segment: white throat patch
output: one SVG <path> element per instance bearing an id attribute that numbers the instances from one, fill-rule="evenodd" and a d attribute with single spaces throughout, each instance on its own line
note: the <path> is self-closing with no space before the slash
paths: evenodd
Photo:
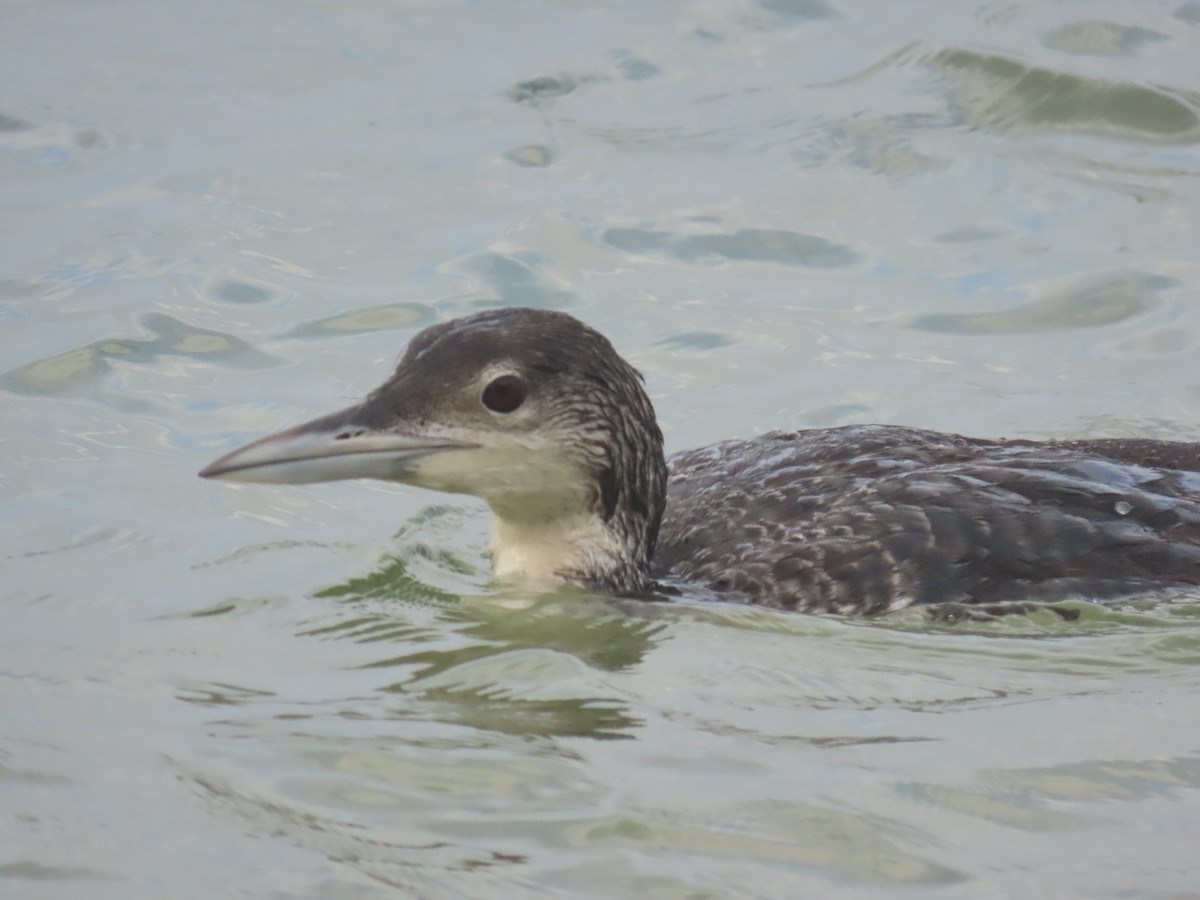
<path id="1" fill-rule="evenodd" d="M 626 551 L 592 506 L 595 489 L 579 465 L 556 448 L 527 444 L 513 438 L 497 440 L 493 435 L 489 446 L 432 455 L 417 466 L 413 482 L 440 490 L 473 494 L 487 500 L 494 514 L 491 547 L 494 573 L 498 578 L 537 587 L 549 587 L 579 576 L 608 571 L 619 564 Z"/>
<path id="2" fill-rule="evenodd" d="M 548 521 L 508 520 L 495 516 L 491 546 L 494 574 L 501 579 L 535 587 L 550 587 L 569 579 L 572 574 L 607 571 L 621 559 L 622 549 L 612 533 L 596 513 L 580 512 Z"/>

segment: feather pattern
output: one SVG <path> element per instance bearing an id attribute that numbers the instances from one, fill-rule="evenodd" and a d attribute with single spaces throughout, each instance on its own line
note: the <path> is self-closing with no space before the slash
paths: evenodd
<path id="1" fill-rule="evenodd" d="M 672 457 L 666 513 L 655 560 L 657 572 L 704 584 L 727 598 L 785 609 L 845 613 L 878 613 L 921 603 L 1102 598 L 1200 582 L 1200 454 L 1195 446 L 1151 441 L 1084 441 L 1072 442 L 990 441 L 895 426 L 855 426 L 765 435 L 753 440 L 730 441 Z M 1173 464 L 1170 469 L 1130 462 L 1135 457 Z"/>

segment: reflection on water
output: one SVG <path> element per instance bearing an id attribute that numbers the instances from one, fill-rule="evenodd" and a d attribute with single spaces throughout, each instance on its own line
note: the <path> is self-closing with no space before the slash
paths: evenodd
<path id="1" fill-rule="evenodd" d="M 1065 696 L 1075 706 L 1127 672 L 1156 671 L 1159 663 L 1200 661 L 1196 605 L 1148 601 L 1114 609 L 1080 602 L 1073 622 L 1051 612 L 994 618 L 988 627 L 919 624 L 914 613 L 856 623 L 717 604 L 640 604 L 565 593 L 536 597 L 444 591 L 414 575 L 401 554 L 387 556 L 375 569 L 315 594 L 334 605 L 298 633 L 299 640 L 355 644 L 355 675 L 369 675 L 375 694 L 294 706 L 253 688 L 219 683 L 182 699 L 232 713 L 209 727 L 256 739 L 265 767 L 279 772 L 268 784 L 234 783 L 208 767 L 185 767 L 181 774 L 205 790 L 215 806 L 387 885 L 412 890 L 462 891 L 462 878 L 483 868 L 511 868 L 572 892 L 602 875 L 611 888 L 692 893 L 702 882 L 691 876 L 646 875 L 630 862 L 649 854 L 691 861 L 697 872 L 761 865 L 857 885 L 954 885 L 972 876 L 937 851 L 932 836 L 906 819 L 929 807 L 1019 833 L 1067 832 L 1113 825 L 1112 804 L 1180 798 L 1200 787 L 1200 763 L 1193 754 L 1164 760 L 1099 758 L 1040 767 L 982 768 L 964 781 L 949 773 L 897 780 L 873 801 L 829 802 L 858 791 L 819 783 L 819 772 L 846 754 L 871 771 L 899 752 L 938 766 L 959 715 L 1034 706 Z M 479 574 L 454 553 L 434 553 L 418 538 L 445 513 L 434 509 L 405 526 L 414 557 L 435 560 L 446 579 Z M 786 785 L 793 766 L 807 784 L 806 800 L 736 787 L 768 775 Z M 662 796 L 700 798 L 712 789 L 722 814 L 708 813 L 711 803 L 663 806 Z M 696 746 L 657 743 L 666 727 Z M 804 660 L 788 669 L 772 647 Z M 616 737 L 629 753 L 602 752 Z"/>
<path id="2" fill-rule="evenodd" d="M 418 328 L 433 323 L 432 309 L 424 305 L 404 303 L 395 303 L 345 312 L 296 326 L 291 332 L 291 336 L 299 338 L 309 338 L 345 334 L 364 333 L 404 328 Z"/>
<path id="3" fill-rule="evenodd" d="M 388 655 L 361 663 L 362 669 L 406 671 L 404 679 L 378 685 L 379 690 L 402 696 L 402 703 L 391 711 L 398 718 L 428 719 L 513 734 L 568 735 L 598 738 L 623 737 L 638 722 L 615 696 L 571 696 L 571 685 L 590 686 L 589 670 L 619 671 L 639 663 L 664 626 L 652 617 L 627 613 L 628 603 L 571 594 L 550 595 L 539 598 L 459 597 L 414 578 L 405 559 L 392 556 L 371 573 L 319 591 L 316 596 L 339 599 L 338 621 L 305 629 L 303 636 L 376 645 Z M 437 630 L 404 619 L 403 610 L 414 602 L 438 606 Z M 468 573 L 471 569 L 451 554 L 440 553 L 437 561 L 449 572 Z M 393 644 L 402 649 L 400 653 L 387 652 Z"/>
<path id="4" fill-rule="evenodd" d="M 80 394 L 105 397 L 102 386 L 113 366 L 124 364 L 151 364 L 164 356 L 176 356 L 243 369 L 254 369 L 278 364 L 273 357 L 245 342 L 226 334 L 189 325 L 165 314 L 149 314 L 141 318 L 143 327 L 152 333 L 153 337 L 146 339 L 110 338 L 24 365 L 0 375 L 0 388 L 25 394 L 45 396 Z M 113 398 L 112 402 L 127 408 L 133 402 L 127 395 Z"/>
<path id="5" fill-rule="evenodd" d="M 1160 304 L 1155 296 L 1179 285 L 1174 279 L 1143 273 L 1120 273 L 1102 279 L 1088 278 L 1084 283 L 1046 294 L 1016 308 L 999 312 L 931 314 L 915 317 L 910 324 L 915 328 L 958 334 L 1014 334 L 1106 326 L 1138 316 Z"/>
<path id="6" fill-rule="evenodd" d="M 1093 827 L 1113 821 L 1101 811 L 1085 816 L 1061 809 L 1064 804 L 1076 806 L 1087 803 L 1128 802 L 1175 797 L 1188 790 L 1200 790 L 1200 757 L 1188 757 L 1160 760 L 1092 760 L 1039 769 L 1011 769 L 981 773 L 974 788 L 956 788 L 945 785 L 911 784 L 906 789 L 917 800 L 934 804 L 956 812 L 1027 831 L 1049 831 Z"/>
<path id="7" fill-rule="evenodd" d="M 764 803 L 761 807 L 741 810 L 742 815 L 760 822 L 763 835 L 740 834 L 715 824 L 706 826 L 653 816 L 635 817 L 619 816 L 569 825 L 562 836 L 571 847 L 620 847 L 644 851 L 675 852 L 719 861 L 735 859 L 787 864 L 822 870 L 853 882 L 900 885 L 911 883 L 934 886 L 962 881 L 964 876 L 945 866 L 904 852 L 875 824 L 859 817 L 804 804 Z"/>
<path id="8" fill-rule="evenodd" d="M 1191 143 L 1200 139 L 1200 96 L 1128 83 L 1116 83 L 1028 65 L 1006 57 L 953 48 L 939 51 L 928 60 L 933 68 L 957 81 L 962 86 L 954 92 L 955 101 L 965 119 L 973 124 L 1000 129 L 1056 129 L 1114 135 L 1126 139 Z"/>
<path id="9" fill-rule="evenodd" d="M 612 228 L 602 235 L 606 242 L 619 249 L 632 254 L 665 252 L 683 261 L 715 259 L 735 261 L 753 261 L 830 268 L 850 266 L 859 261 L 859 255 L 849 248 L 836 245 L 820 237 L 789 232 L 748 229 L 729 234 L 678 235 L 669 233 L 630 228 Z"/>

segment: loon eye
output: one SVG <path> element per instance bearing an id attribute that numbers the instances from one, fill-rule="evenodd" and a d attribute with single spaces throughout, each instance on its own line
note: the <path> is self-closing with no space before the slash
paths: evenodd
<path id="1" fill-rule="evenodd" d="M 491 381 L 485 388 L 482 394 L 481 399 L 485 407 L 493 412 L 501 414 L 511 413 L 520 407 L 526 398 L 526 391 L 525 386 L 521 379 L 514 375 L 502 375 Z"/>

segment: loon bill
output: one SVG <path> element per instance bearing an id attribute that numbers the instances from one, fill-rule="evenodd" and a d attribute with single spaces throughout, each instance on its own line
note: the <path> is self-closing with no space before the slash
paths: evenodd
<path id="1" fill-rule="evenodd" d="M 481 497 L 494 511 L 491 551 L 496 576 L 537 585 L 570 584 L 617 595 L 646 593 L 664 576 L 703 586 L 729 600 L 791 610 L 867 614 L 932 603 L 992 603 L 1013 600 L 1101 599 L 1200 584 L 1200 444 L 1137 439 L 1034 441 L 977 439 L 904 427 L 871 425 L 805 430 L 726 442 L 664 459 L 662 436 L 640 376 L 601 334 L 565 313 L 513 308 L 488 311 L 429 327 L 414 337 L 392 376 L 359 404 L 254 442 L 214 461 L 200 476 L 235 481 L 290 484 L 373 477 Z"/>

